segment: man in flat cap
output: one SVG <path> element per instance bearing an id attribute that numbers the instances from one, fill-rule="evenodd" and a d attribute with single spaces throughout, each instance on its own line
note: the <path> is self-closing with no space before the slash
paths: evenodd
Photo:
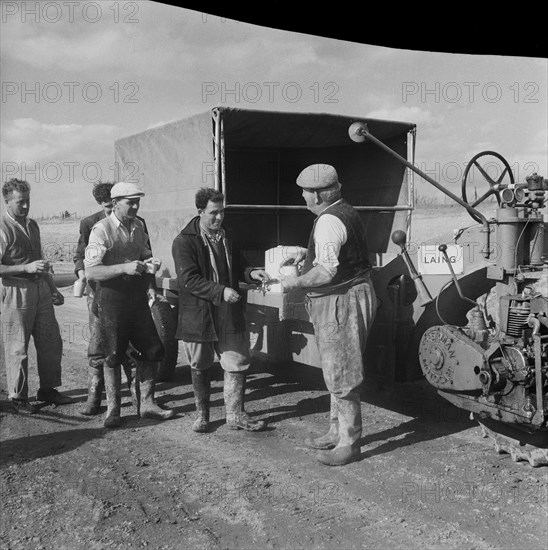
<path id="1" fill-rule="evenodd" d="M 80 223 L 78 244 L 73 258 L 75 276 L 86 285 L 87 304 L 89 317 L 90 339 L 88 353 L 89 360 L 88 373 L 88 398 L 80 414 L 88 416 L 97 415 L 99 412 L 104 384 L 103 367 L 104 359 L 98 346 L 99 325 L 97 316 L 93 306 L 96 284 L 92 281 L 86 281 L 84 264 L 85 252 L 93 226 L 98 222 L 111 214 L 113 207 L 111 192 L 114 182 L 100 182 L 94 185 L 92 192 L 94 199 L 102 209 L 82 219 Z M 131 361 L 127 355 L 121 362 L 126 375 L 128 387 L 137 406 L 138 400 Z M 145 232 L 148 236 L 147 226 L 144 219 L 138 216 L 137 217 L 143 224 Z"/>
<path id="2" fill-rule="evenodd" d="M 120 424 L 121 387 L 121 365 L 129 343 L 140 353 L 137 375 L 140 391 L 140 416 L 164 420 L 173 416 L 175 411 L 161 409 L 154 401 L 155 382 L 158 362 L 162 360 L 164 353 L 163 345 L 157 333 L 148 304 L 149 299 L 156 300 L 155 276 L 146 272 L 147 264 L 152 258 L 148 237 L 142 221 L 137 218 L 141 197 L 145 196 L 141 188 L 130 182 L 118 182 L 111 189 L 113 208 L 111 214 L 98 222 L 93 226 L 85 252 L 85 275 L 88 280 L 96 282 L 95 302 L 99 323 L 99 337 L 98 346 L 104 361 L 103 370 L 107 403 L 107 411 L 104 423 L 105 427 L 114 428 Z"/>
<path id="3" fill-rule="evenodd" d="M 300 275 L 284 277 L 282 281 L 284 292 L 295 289 L 302 289 L 307 293 L 309 314 L 314 327 L 324 379 L 331 396 L 330 428 L 327 434 L 316 439 L 305 439 L 305 445 L 320 450 L 318 461 L 333 466 L 344 465 L 359 458 L 362 428 L 360 390 L 363 379 L 363 355 L 368 334 L 375 315 L 377 304 L 375 293 L 370 279 L 371 267 L 368 255 L 365 228 L 356 210 L 341 197 L 341 187 L 335 167 L 325 164 L 307 166 L 296 178 L 307 207 L 316 217 L 307 248 L 292 249 L 283 265 L 303 263 Z"/>

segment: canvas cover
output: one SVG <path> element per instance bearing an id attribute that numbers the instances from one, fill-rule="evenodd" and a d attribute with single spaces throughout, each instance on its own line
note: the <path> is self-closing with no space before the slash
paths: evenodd
<path id="1" fill-rule="evenodd" d="M 225 222 L 232 226 L 252 264 L 261 265 L 266 250 L 280 244 L 306 244 L 314 216 L 305 210 L 300 188 L 294 183 L 298 173 L 309 164 L 326 163 L 335 165 L 343 186 L 343 196 L 354 206 L 370 206 L 387 207 L 409 204 L 409 193 L 405 170 L 401 163 L 371 143 L 355 143 L 349 139 L 348 128 L 355 121 L 366 122 L 371 133 L 406 159 L 409 134 L 416 126 L 408 123 L 320 113 L 281 112 L 219 107 L 185 119 L 161 126 L 118 140 L 115 145 L 115 160 L 120 172 L 118 179 L 129 178 L 143 187 L 147 195 L 142 199 L 140 213 L 147 221 L 155 254 L 163 260 L 163 268 L 158 275 L 174 277 L 171 245 L 176 235 L 196 213 L 193 196 L 201 186 L 216 187 L 226 192 L 227 209 Z M 383 253 L 395 248 L 389 238 L 393 230 L 405 228 L 408 212 L 387 210 L 361 212 L 370 234 L 370 248 L 373 253 Z"/>

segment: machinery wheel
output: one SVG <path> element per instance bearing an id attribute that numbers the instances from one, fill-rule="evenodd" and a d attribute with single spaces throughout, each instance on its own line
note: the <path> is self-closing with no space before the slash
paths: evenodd
<path id="1" fill-rule="evenodd" d="M 487 199 L 491 195 L 495 196 L 499 205 L 501 204 L 499 188 L 502 182 L 507 175 L 511 184 L 514 184 L 514 177 L 510 166 L 506 159 L 498 153 L 491 151 L 483 151 L 474 156 L 469 162 L 466 167 L 463 175 L 462 186 L 462 199 L 471 206 L 475 208 Z M 475 166 L 489 185 L 489 190 L 472 202 L 468 198 L 467 189 L 471 174 L 470 172 Z M 501 163 L 503 167 L 497 180 L 492 179 L 484 168 L 486 164 L 485 162 L 483 167 L 478 161 L 481 157 L 494 157 L 498 160 L 497 164 Z M 481 223 L 481 219 L 472 216 L 476 222 Z"/>
<path id="2" fill-rule="evenodd" d="M 168 302 L 160 300 L 155 303 L 151 308 L 152 316 L 159 336 L 165 348 L 165 356 L 159 367 L 157 381 L 168 381 L 172 378 L 177 361 L 178 351 L 178 341 L 175 339 L 177 320 L 173 310 Z"/>

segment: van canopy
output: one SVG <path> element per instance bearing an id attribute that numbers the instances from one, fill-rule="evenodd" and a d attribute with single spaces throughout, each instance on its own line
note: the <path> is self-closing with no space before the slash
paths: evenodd
<path id="1" fill-rule="evenodd" d="M 359 210 L 368 231 L 369 249 L 375 254 L 398 250 L 389 238 L 394 229 L 406 229 L 412 204 L 412 183 L 407 180 L 405 166 L 371 142 L 355 143 L 349 138 L 348 129 L 353 122 L 365 122 L 370 133 L 406 159 L 413 150 L 415 125 L 410 123 L 322 113 L 264 111 L 220 106 L 182 120 L 176 121 L 115 141 L 115 165 L 118 169 L 117 180 L 127 179 L 140 184 L 145 192 L 140 212 L 145 218 L 150 231 L 154 253 L 162 258 L 165 267 L 164 276 L 173 276 L 171 245 L 175 237 L 196 213 L 194 195 L 201 186 L 214 187 L 224 192 L 226 203 L 226 221 L 241 238 L 239 243 L 249 252 L 247 260 L 259 266 L 266 250 L 278 245 L 306 244 L 314 217 L 307 211 L 299 188 L 295 182 L 300 171 L 310 164 L 325 163 L 335 166 L 342 185 L 342 196 Z"/>
<path id="2" fill-rule="evenodd" d="M 257 111 L 233 108 L 219 107 L 215 112 L 223 118 L 225 140 L 231 147 L 262 148 L 305 148 L 342 147 L 350 145 L 348 131 L 350 124 L 355 121 L 367 122 L 370 133 L 382 141 L 386 141 L 398 136 L 405 135 L 415 128 L 415 124 L 409 123 L 321 113 L 314 113 L 263 111 Z"/>

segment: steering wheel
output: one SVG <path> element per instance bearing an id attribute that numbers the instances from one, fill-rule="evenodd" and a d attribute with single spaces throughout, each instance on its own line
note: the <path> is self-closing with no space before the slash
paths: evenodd
<path id="1" fill-rule="evenodd" d="M 514 184 L 514 177 L 510 166 L 504 157 L 498 153 L 491 151 L 484 151 L 477 154 L 470 160 L 465 169 L 462 182 L 462 199 L 468 204 L 474 208 L 486 200 L 489 196 L 493 195 L 496 197 L 499 207 L 501 202 L 499 189 L 504 178 L 508 175 L 510 184 Z M 475 166 L 485 179 L 490 188 L 480 197 L 472 203 L 469 202 L 466 191 L 468 182 L 468 178 L 470 171 Z M 490 156 L 497 158 L 501 162 L 504 167 L 499 177 L 496 181 L 492 179 L 483 167 L 478 163 L 478 158 Z M 471 214 L 476 221 L 480 222 L 481 220 Z"/>

